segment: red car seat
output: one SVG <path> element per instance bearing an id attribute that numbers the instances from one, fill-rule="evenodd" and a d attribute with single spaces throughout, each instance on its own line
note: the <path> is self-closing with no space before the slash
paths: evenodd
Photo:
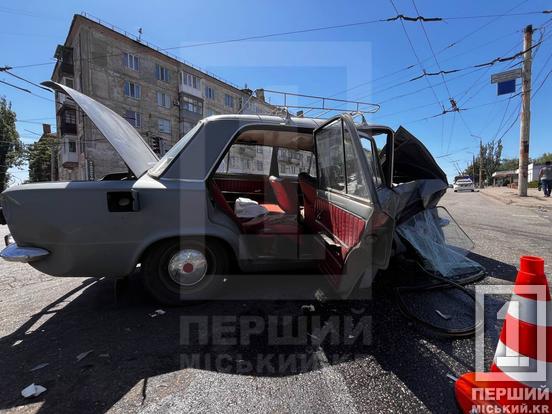
<path id="1" fill-rule="evenodd" d="M 296 218 L 282 214 L 274 215 L 269 215 L 246 221 L 241 221 L 235 214 L 233 210 L 226 200 L 222 192 L 214 180 L 210 180 L 208 186 L 211 195 L 216 205 L 235 222 L 241 231 L 248 234 L 272 234 L 295 235 L 299 233 L 299 228 Z"/>
<path id="2" fill-rule="evenodd" d="M 298 198 L 296 185 L 285 180 L 281 178 L 270 176 L 269 181 L 276 198 L 278 204 L 286 214 L 297 214 L 298 210 Z"/>

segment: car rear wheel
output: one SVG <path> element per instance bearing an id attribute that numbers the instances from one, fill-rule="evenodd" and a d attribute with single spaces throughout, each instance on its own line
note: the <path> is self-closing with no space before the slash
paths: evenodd
<path id="1" fill-rule="evenodd" d="M 190 301 L 214 299 L 224 283 L 224 278 L 229 269 L 229 260 L 227 251 L 221 243 L 213 240 L 205 240 L 182 239 L 168 241 L 160 244 L 151 249 L 142 264 L 142 278 L 145 287 L 156 300 L 162 303 L 170 305 L 179 305 Z"/>

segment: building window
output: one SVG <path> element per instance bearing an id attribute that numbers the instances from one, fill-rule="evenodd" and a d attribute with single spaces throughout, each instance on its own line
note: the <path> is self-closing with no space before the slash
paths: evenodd
<path id="1" fill-rule="evenodd" d="M 183 121 L 182 124 L 182 134 L 186 134 L 188 132 L 194 127 L 194 123 L 186 121 Z"/>
<path id="2" fill-rule="evenodd" d="M 180 72 L 180 82 L 182 85 L 186 85 L 192 88 L 199 90 L 200 88 L 200 78 L 198 77 L 185 72 Z"/>
<path id="3" fill-rule="evenodd" d="M 206 114 L 207 118 L 208 116 L 219 115 L 220 113 L 212 109 L 206 109 Z"/>
<path id="4" fill-rule="evenodd" d="M 136 128 L 141 128 L 142 124 L 141 123 L 141 115 L 139 112 L 127 110 L 124 115 L 124 117 L 130 124 Z"/>
<path id="5" fill-rule="evenodd" d="M 69 109 L 65 109 L 63 113 L 65 125 L 66 124 L 76 125 L 76 110 Z"/>
<path id="6" fill-rule="evenodd" d="M 279 148 L 277 155 L 278 167 L 280 175 L 289 175 L 296 176 L 301 172 L 306 172 L 314 176 L 317 175 L 312 173 L 314 161 L 314 154 L 308 151 L 293 149 L 289 149 Z"/>
<path id="7" fill-rule="evenodd" d="M 203 105 L 201 101 L 197 99 L 184 96 L 182 96 L 180 104 L 182 109 L 186 110 L 187 111 L 195 113 L 202 114 L 203 110 Z"/>
<path id="8" fill-rule="evenodd" d="M 157 91 L 157 102 L 158 106 L 169 108 L 171 107 L 171 99 L 169 95 L 165 93 Z"/>
<path id="9" fill-rule="evenodd" d="M 127 80 L 124 84 L 124 92 L 125 96 L 131 97 L 136 99 L 140 99 L 141 95 L 141 88 L 139 84 L 131 82 Z"/>
<path id="10" fill-rule="evenodd" d="M 214 100 L 215 98 L 215 92 L 213 88 L 209 86 L 205 86 L 205 97 L 209 99 Z"/>
<path id="11" fill-rule="evenodd" d="M 233 95 L 225 94 L 225 100 L 224 102 L 226 107 L 233 108 L 234 106 L 234 97 L 232 96 Z"/>
<path id="12" fill-rule="evenodd" d="M 169 82 L 170 78 L 170 75 L 169 70 L 165 67 L 158 64 L 156 64 L 155 71 L 155 75 L 157 80 L 161 80 L 167 82 Z"/>
<path id="13" fill-rule="evenodd" d="M 133 70 L 138 71 L 139 69 L 139 57 L 135 55 L 127 53 L 123 53 L 123 65 Z"/>
<path id="14" fill-rule="evenodd" d="M 77 118 L 76 110 L 71 108 L 63 107 L 60 116 L 60 121 L 61 121 L 60 125 L 61 135 L 70 134 L 77 134 Z"/>
<path id="15" fill-rule="evenodd" d="M 68 141 L 68 151 L 74 153 L 76 153 L 76 142 L 74 141 Z"/>
<path id="16" fill-rule="evenodd" d="M 74 79 L 69 77 L 64 77 L 63 79 L 63 83 L 67 86 L 71 88 L 74 88 Z"/>
<path id="17" fill-rule="evenodd" d="M 159 118 L 158 121 L 158 128 L 159 132 L 164 133 L 170 134 L 171 132 L 171 124 L 170 120 Z"/>

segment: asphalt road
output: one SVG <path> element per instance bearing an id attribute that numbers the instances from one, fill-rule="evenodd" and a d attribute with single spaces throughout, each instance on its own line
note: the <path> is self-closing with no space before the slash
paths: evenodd
<path id="1" fill-rule="evenodd" d="M 48 277 L 25 265 L 0 262 L 0 410 L 12 412 L 226 412 L 320 412 L 325 413 L 456 412 L 452 381 L 446 374 L 457 376 L 474 368 L 474 339 L 440 338 L 406 319 L 399 311 L 393 291 L 394 281 L 414 277 L 400 268 L 379 276 L 369 300 L 333 302 L 267 300 L 210 302 L 183 308 L 164 308 L 165 314 L 151 316 L 159 307 L 149 300 L 135 280 L 116 291 L 113 281 L 90 279 L 63 279 Z M 548 275 L 552 275 L 552 208 L 547 211 L 503 205 L 478 193 L 449 194 L 442 201 L 476 244 L 473 258 L 485 265 L 490 275 L 480 284 L 512 284 L 519 256 L 524 254 L 541 255 L 547 262 Z M 416 306 L 437 308 L 452 315 L 451 324 L 464 321 L 472 305 L 455 292 L 441 292 L 429 297 L 411 297 Z M 491 309 L 486 320 L 486 361 L 492 358 L 500 325 Z M 48 388 L 45 393 L 35 399 L 22 399 L 19 391 L 33 382 Z M 315 330 L 318 323 L 324 327 L 333 326 L 339 333 L 320 341 L 324 334 Z M 273 327 L 288 341 L 279 345 L 270 331 Z M 505 301 L 495 297 L 489 306 L 496 311 Z M 282 334 L 288 327 L 298 331 L 286 337 Z M 315 304 L 314 313 L 300 306 Z M 254 288 L 261 289 L 267 285 L 261 279 Z M 296 321 L 307 320 L 307 329 Z M 305 339 L 294 344 L 290 337 Z M 45 363 L 49 364 L 37 370 L 31 369 Z M 80 361 L 77 356 L 90 350 Z"/>

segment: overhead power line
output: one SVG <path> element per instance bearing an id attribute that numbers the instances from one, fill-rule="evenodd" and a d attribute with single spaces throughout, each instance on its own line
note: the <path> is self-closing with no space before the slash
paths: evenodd
<path id="1" fill-rule="evenodd" d="M 500 15 L 492 16 L 493 20 L 462 36 L 462 37 L 436 52 L 437 56 L 451 48 L 456 46 L 474 34 L 488 26 L 502 17 L 507 16 L 512 11 L 528 2 L 528 0 L 524 0 Z M 334 97 L 358 88 L 395 75 L 403 72 L 408 71 L 417 66 L 418 64 L 414 63 L 396 71 L 369 81 L 361 83 L 332 95 Z M 481 48 L 504 38 L 506 36 L 500 36 L 499 38 L 492 40 L 481 45 L 475 48 Z M 444 61 L 452 60 L 474 50 L 472 47 L 470 51 L 458 54 L 448 58 Z M 392 89 L 408 82 L 402 82 L 400 84 L 396 84 L 387 89 Z M 431 57 L 427 57 L 421 61 L 425 62 L 431 59 Z M 357 99 L 360 99 L 370 97 L 370 95 L 365 95 Z M 509 33 L 508 36 L 519 32 L 517 30 Z M 316 116 L 322 116 L 328 112 L 326 111 Z M 549 20 L 543 27 L 550 22 Z M 505 53 L 511 53 L 509 51 Z"/>
<path id="2" fill-rule="evenodd" d="M 423 21 L 428 22 L 432 22 L 443 21 L 443 18 L 438 17 L 430 18 L 424 17 L 419 15 L 415 17 L 411 17 L 401 14 L 397 15 L 397 16 L 386 19 L 386 21 L 404 20 L 405 21 L 414 22 L 418 21 L 423 22 Z"/>
<path id="3" fill-rule="evenodd" d="M 445 88 L 447 91 L 449 98 L 449 100 L 452 100 L 452 95 L 449 89 L 444 76 L 444 71 L 442 70 L 431 42 L 428 34 L 425 28 L 424 21 L 420 20 L 420 25 L 421 27 L 433 57 L 437 67 L 440 73 L 444 83 Z M 416 4 L 415 0 L 412 0 L 412 3 L 417 13 L 419 14 L 419 11 Z"/>
<path id="4" fill-rule="evenodd" d="M 0 84 L 1 83 L 19 90 L 32 95 L 38 98 L 52 102 L 56 102 L 54 100 L 37 94 L 27 89 L 10 83 L 3 80 L 0 80 Z"/>
<path id="5" fill-rule="evenodd" d="M 399 20 L 404 34 L 416 59 L 421 70 L 425 73 L 425 69 L 418 55 L 411 39 L 405 26 L 403 19 Z M 437 104 L 445 111 L 443 104 L 442 104 L 428 78 L 426 78 L 428 85 L 432 91 Z M 400 14 L 393 0 L 389 0 L 392 6 L 398 15 Z"/>
<path id="6" fill-rule="evenodd" d="M 522 13 L 506 13 L 494 15 L 466 16 L 436 17 L 412 16 L 406 16 L 399 13 L 395 16 L 386 18 L 374 19 L 372 20 L 317 27 L 257 35 L 253 35 L 217 41 L 202 42 L 193 44 L 173 46 L 173 47 L 160 48 L 161 51 L 165 51 L 182 49 L 239 42 L 291 35 L 353 27 L 379 23 L 389 23 L 398 20 L 402 23 L 407 22 L 415 22 L 420 21 L 438 23 L 453 20 L 489 18 L 499 18 L 511 16 L 530 15 L 539 15 L 552 13 L 552 10 L 541 10 L 539 11 L 533 11 Z M 55 64 L 56 61 L 35 63 L 13 66 L 13 69 L 17 69 Z M 103 58 L 110 55 L 100 55 L 89 59 Z"/>
<path id="7" fill-rule="evenodd" d="M 22 77 L 17 75 L 13 73 L 8 70 L 5 70 L 3 71 L 11 76 L 23 81 L 36 87 L 40 88 L 49 92 L 51 92 L 50 89 L 49 89 L 38 84 Z"/>
<path id="8" fill-rule="evenodd" d="M 455 73 L 466 70 L 476 68 L 482 68 L 490 66 L 493 66 L 498 63 L 502 63 L 514 60 L 522 56 L 527 52 L 536 48 L 542 44 L 543 40 L 539 41 L 539 42 L 527 49 L 519 52 L 513 55 L 504 57 L 498 57 L 490 61 L 482 63 L 466 66 L 462 68 L 453 69 L 449 70 L 441 70 L 438 72 L 429 72 L 425 71 L 420 75 L 409 80 L 414 81 L 426 77 L 436 76 Z"/>

